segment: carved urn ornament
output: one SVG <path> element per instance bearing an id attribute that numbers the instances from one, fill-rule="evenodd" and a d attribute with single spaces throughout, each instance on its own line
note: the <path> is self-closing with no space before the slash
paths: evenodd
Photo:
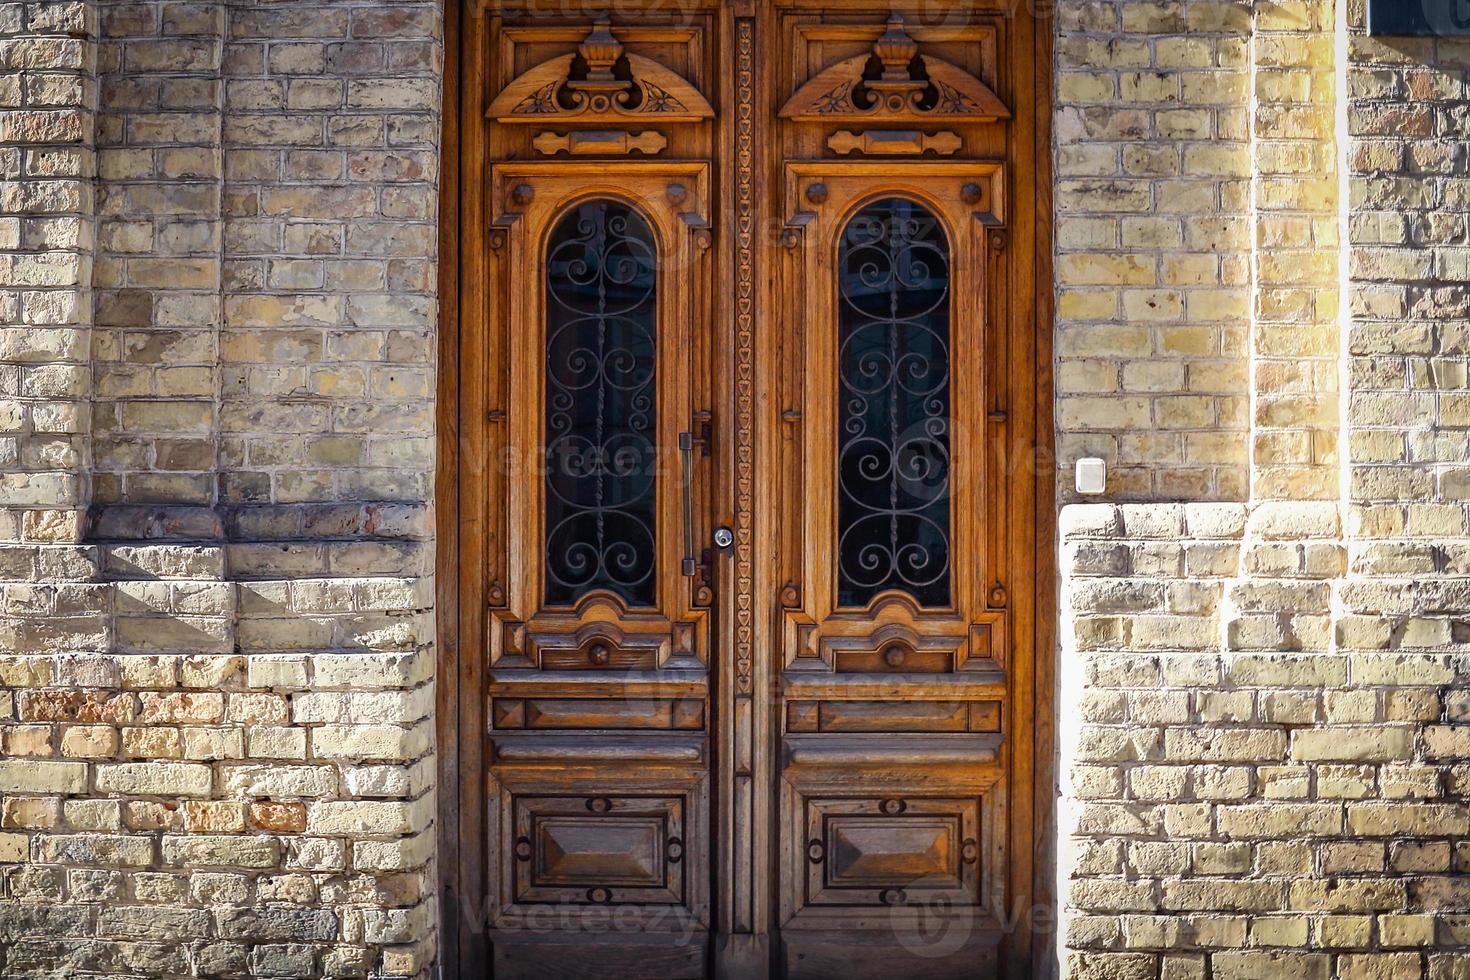
<path id="1" fill-rule="evenodd" d="M 614 66 L 624 53 L 622 44 L 611 34 L 609 22 L 604 20 L 596 23 L 593 29 L 579 47 L 579 52 L 587 64 L 586 79 L 581 81 L 571 81 L 567 84 L 574 89 L 586 91 L 598 91 L 605 90 L 618 91 L 627 89 L 631 83 L 616 79 L 613 73 Z"/>
<path id="2" fill-rule="evenodd" d="M 635 119 L 673 123 L 694 122 L 714 117 L 713 109 L 703 95 L 677 72 L 651 59 L 626 50 L 614 34 L 608 20 L 598 20 L 576 51 L 549 59 L 512 80 L 491 103 L 486 116 L 501 123 L 620 123 Z"/>
<path id="3" fill-rule="evenodd" d="M 955 64 L 922 52 L 919 44 L 907 33 L 901 16 L 894 15 L 869 52 L 845 59 L 821 71 L 797 90 L 780 110 L 780 117 L 800 121 L 847 121 L 921 123 L 933 121 L 987 123 L 1012 117 L 1010 111 L 986 83 Z"/>
<path id="4" fill-rule="evenodd" d="M 917 43 L 912 40 L 903 29 L 902 19 L 896 15 L 888 20 L 886 32 L 873 44 L 873 54 L 880 60 L 882 67 L 881 78 L 870 83 L 869 87 L 875 91 L 901 93 L 922 90 L 925 86 L 923 82 L 912 77 L 910 66 L 919 49 Z M 901 108 L 901 104 L 890 102 L 890 107 L 896 112 Z"/>

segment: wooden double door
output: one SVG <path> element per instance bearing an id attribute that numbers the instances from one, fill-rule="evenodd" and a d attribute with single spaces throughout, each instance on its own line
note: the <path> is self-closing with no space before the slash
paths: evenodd
<path id="1" fill-rule="evenodd" d="M 1030 975 L 1044 909 L 1046 695 L 1036 656 L 1045 634 L 1048 548 L 1035 514 L 1051 493 L 1043 464 L 1049 351 L 1042 338 L 1044 39 L 1015 3 L 651 2 L 582 9 L 579 4 L 487 2 L 460 17 L 457 311 L 456 469 L 453 574 L 458 598 L 445 800 L 447 945 L 463 977 L 977 977 Z"/>

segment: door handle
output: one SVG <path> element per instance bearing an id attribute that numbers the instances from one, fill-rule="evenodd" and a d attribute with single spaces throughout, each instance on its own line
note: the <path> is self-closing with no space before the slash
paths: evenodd
<path id="1" fill-rule="evenodd" d="M 684 546 L 681 573 L 688 578 L 696 575 L 697 565 L 693 552 L 693 533 L 692 510 L 693 501 L 692 480 L 693 432 L 682 431 L 677 438 L 682 461 L 683 527 Z"/>
<path id="2" fill-rule="evenodd" d="M 697 436 L 695 431 L 681 431 L 678 436 L 678 445 L 681 457 L 682 471 L 683 519 L 683 558 L 681 564 L 681 573 L 687 577 L 693 577 L 698 573 L 699 563 L 696 557 L 694 542 L 693 511 L 693 456 L 696 443 L 701 447 L 703 455 L 708 455 L 711 435 L 711 422 L 696 417 Z"/>

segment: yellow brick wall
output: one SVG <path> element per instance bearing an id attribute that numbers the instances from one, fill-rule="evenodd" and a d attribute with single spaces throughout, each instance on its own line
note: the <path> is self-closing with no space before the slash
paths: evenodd
<path id="1" fill-rule="evenodd" d="M 1470 903 L 1470 697 L 1470 632 L 1467 437 L 1464 260 L 1470 201 L 1462 192 L 1470 44 L 1460 39 L 1368 39 L 1363 2 L 1118 3 L 1116 29 L 1133 9 L 1176 28 L 1208 6 L 1240 35 L 1247 78 L 1243 155 L 1210 154 L 1242 172 L 1246 305 L 1236 311 L 1242 338 L 1234 389 L 1247 400 L 1230 461 L 1243 482 L 1217 497 L 1117 483 L 1108 503 L 1063 506 L 1062 799 L 1060 964 L 1074 980 L 1303 977 L 1325 980 L 1449 980 L 1470 975 L 1470 935 L 1460 926 Z M 1137 284 L 1138 269 L 1114 265 L 1111 285 L 1095 270 L 1094 292 L 1122 294 Z M 1139 344 L 1114 353 L 1124 371 L 1149 353 Z M 1097 436 L 1072 430 L 1060 414 L 1063 447 Z M 1105 5 L 1076 3 L 1074 16 L 1094 23 Z M 1087 69 L 1070 58 L 1063 34 L 1061 71 Z M 1156 52 L 1160 39 L 1118 38 Z M 1080 326 L 1061 311 L 1057 336 Z"/>

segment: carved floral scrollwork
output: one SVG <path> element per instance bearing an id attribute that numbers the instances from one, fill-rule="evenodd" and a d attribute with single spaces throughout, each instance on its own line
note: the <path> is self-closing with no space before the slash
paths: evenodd
<path id="1" fill-rule="evenodd" d="M 985 123 L 1011 118 L 1011 112 L 987 84 L 959 66 L 922 51 L 906 31 L 901 17 L 894 15 L 869 52 L 846 59 L 823 70 L 799 88 L 780 110 L 779 117 L 801 121 L 846 121 L 907 122 L 948 121 Z"/>
<path id="2" fill-rule="evenodd" d="M 502 123 L 586 122 L 590 123 L 623 122 L 633 119 L 677 123 L 713 119 L 714 111 L 705 96 L 677 72 L 647 57 L 628 52 L 612 33 L 608 21 L 597 21 L 576 52 L 549 59 L 514 79 L 499 94 L 487 109 L 487 117 Z"/>

